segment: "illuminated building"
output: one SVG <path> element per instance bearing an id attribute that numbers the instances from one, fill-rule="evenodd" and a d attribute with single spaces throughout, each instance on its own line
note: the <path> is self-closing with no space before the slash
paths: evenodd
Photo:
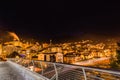
<path id="1" fill-rule="evenodd" d="M 80 60 L 80 54 L 72 52 L 73 53 L 68 53 L 64 55 L 64 63 L 68 63 L 71 64 L 75 63 L 75 62 Z"/>
<path id="2" fill-rule="evenodd" d="M 41 60 L 54 62 L 62 62 L 63 64 L 63 55 L 64 54 L 55 52 L 51 52 L 49 53 L 42 53 L 38 54 L 38 60 Z"/>
<path id="3" fill-rule="evenodd" d="M 2 44 L 0 44 L 0 56 L 2 53 Z"/>

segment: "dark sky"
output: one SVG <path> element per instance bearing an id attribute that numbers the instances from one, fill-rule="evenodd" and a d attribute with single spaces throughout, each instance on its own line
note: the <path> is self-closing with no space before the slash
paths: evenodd
<path id="1" fill-rule="evenodd" d="M 81 37 L 81 34 L 92 33 L 103 35 L 105 34 L 114 35 L 119 34 L 120 30 L 120 7 L 119 3 L 110 2 L 106 2 L 100 1 L 101 2 L 95 1 L 92 2 L 91 0 L 85 1 L 78 1 L 80 2 L 73 1 L 58 0 L 60 1 L 53 0 L 49 0 L 47 1 L 36 2 L 34 1 L 26 1 L 22 2 L 14 1 L 16 2 L 11 1 L 3 3 L 0 7 L 0 21 L 1 27 L 13 31 L 22 36 L 28 36 L 34 38 L 38 38 L 42 40 L 55 39 L 53 40 L 64 39 L 71 39 L 77 35 L 77 37 Z"/>

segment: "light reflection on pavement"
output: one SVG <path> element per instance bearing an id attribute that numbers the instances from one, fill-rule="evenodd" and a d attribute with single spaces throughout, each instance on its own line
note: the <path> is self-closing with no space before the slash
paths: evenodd
<path id="1" fill-rule="evenodd" d="M 14 72 L 13 71 L 9 66 L 9 65 L 6 64 L 6 62 L 0 62 L 0 80 L 25 80 L 19 75 L 18 75 Z"/>

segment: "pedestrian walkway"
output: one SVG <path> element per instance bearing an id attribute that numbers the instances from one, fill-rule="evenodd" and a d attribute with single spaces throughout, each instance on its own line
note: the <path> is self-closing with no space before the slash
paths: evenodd
<path id="1" fill-rule="evenodd" d="M 16 74 L 9 66 L 6 62 L 0 62 L 0 80 L 24 80 L 21 76 Z"/>

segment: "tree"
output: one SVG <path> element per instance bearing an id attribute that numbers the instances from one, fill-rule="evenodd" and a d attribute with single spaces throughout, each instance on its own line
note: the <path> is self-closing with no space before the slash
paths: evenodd
<path id="1" fill-rule="evenodd" d="M 117 50 L 117 54 L 116 55 L 117 61 L 116 61 L 119 65 L 120 63 L 120 50 Z"/>
<path id="2" fill-rule="evenodd" d="M 111 61 L 110 66 L 113 68 L 120 68 L 119 65 L 120 67 L 120 50 L 118 50 L 120 49 L 116 50 L 116 59 L 114 59 L 111 55 Z M 118 47 L 120 47 L 120 43 L 117 43 Z"/>

